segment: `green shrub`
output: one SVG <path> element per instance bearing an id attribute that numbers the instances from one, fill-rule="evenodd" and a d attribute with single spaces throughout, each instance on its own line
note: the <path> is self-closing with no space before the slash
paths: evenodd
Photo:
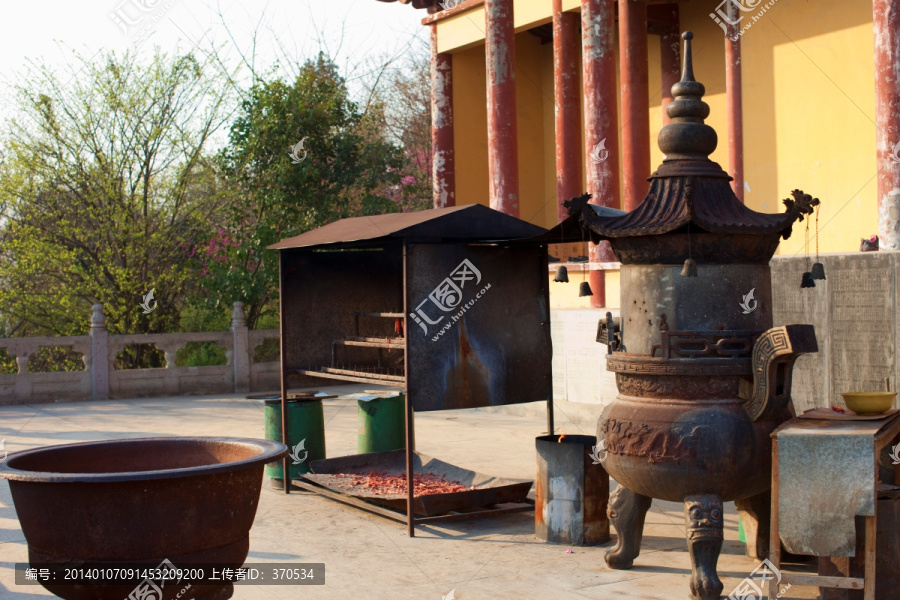
<path id="1" fill-rule="evenodd" d="M 185 345 L 185 347 L 178 351 L 176 357 L 176 367 L 183 367 L 210 366 L 219 365 L 227 365 L 227 359 L 225 349 L 215 342 L 190 342 Z"/>

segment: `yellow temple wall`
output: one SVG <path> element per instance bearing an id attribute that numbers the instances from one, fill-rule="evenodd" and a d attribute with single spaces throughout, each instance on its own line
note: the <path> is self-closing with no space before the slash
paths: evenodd
<path id="1" fill-rule="evenodd" d="M 778 0 L 755 23 L 748 12 L 742 25 L 753 24 L 742 36 L 745 203 L 760 212 L 783 212 L 782 199 L 798 188 L 821 199 L 819 245 L 821 253 L 857 251 L 860 239 L 877 233 L 874 55 L 871 0 L 814 3 L 803 0 Z M 544 44 L 527 30 L 551 21 L 549 0 L 515 0 L 518 150 L 521 218 L 548 228 L 556 223 L 553 71 L 552 44 Z M 483 8 L 479 6 L 438 22 L 438 50 L 454 54 L 453 77 L 457 203 L 488 203 L 487 143 Z M 707 121 L 719 134 L 719 146 L 710 158 L 728 170 L 728 150 L 725 105 L 725 67 L 723 31 L 709 16 L 712 3 L 686 2 L 680 4 L 681 29 L 694 31 L 694 73 L 706 87 L 711 114 Z M 648 43 L 651 164 L 655 167 L 663 160 L 655 140 L 662 125 L 659 38 L 650 34 Z M 552 285 L 553 303 L 572 307 L 588 305 L 585 298 L 577 298 L 577 285 Z M 792 256 L 806 252 L 805 222 L 795 226 L 794 234 L 779 247 L 779 255 Z M 610 306 L 617 304 L 617 272 L 607 272 L 607 296 Z M 815 251 L 815 220 L 811 221 L 809 250 Z M 580 4 L 577 0 L 566 0 L 564 9 L 577 11 Z"/>

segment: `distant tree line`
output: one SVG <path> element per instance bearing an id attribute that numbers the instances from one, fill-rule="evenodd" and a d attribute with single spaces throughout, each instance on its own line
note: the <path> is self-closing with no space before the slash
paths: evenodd
<path id="1" fill-rule="evenodd" d="M 277 255 L 266 246 L 341 218 L 430 208 L 430 123 L 426 53 L 382 66 L 365 85 L 368 101 L 352 102 L 347 82 L 332 59 L 322 53 L 297 64 L 289 76 L 275 68 L 268 76 L 255 73 L 244 88 L 213 53 L 168 54 L 158 49 L 151 55 L 109 52 L 89 60 L 76 55 L 67 70 L 34 63 L 15 84 L 16 105 L 0 136 L 0 337 L 86 334 L 92 304 L 103 303 L 111 333 L 146 333 L 227 329 L 232 302 L 244 301 L 250 328 L 274 327 L 277 322 Z M 139 306 L 152 288 L 156 307 L 149 314 Z"/>

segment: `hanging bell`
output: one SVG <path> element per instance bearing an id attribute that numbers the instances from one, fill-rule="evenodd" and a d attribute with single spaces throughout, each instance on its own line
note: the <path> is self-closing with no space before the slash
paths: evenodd
<path id="1" fill-rule="evenodd" d="M 560 266 L 557 270 L 554 280 L 554 282 L 561 282 L 565 283 L 569 282 L 569 280 L 566 266 Z"/>
<path id="2" fill-rule="evenodd" d="M 811 271 L 811 275 L 812 279 L 817 280 L 826 280 L 824 265 L 821 262 L 817 262 L 812 265 Z"/>
<path id="3" fill-rule="evenodd" d="M 802 275 L 801 288 L 810 288 L 815 287 L 815 283 L 813 275 L 811 272 L 804 272 Z"/>
<path id="4" fill-rule="evenodd" d="M 695 259 L 690 258 L 685 261 L 683 268 L 681 272 L 681 276 L 686 277 L 697 277 L 697 265 Z"/>
<path id="5" fill-rule="evenodd" d="M 586 280 L 580 284 L 579 291 L 579 297 L 592 296 L 593 294 L 589 284 Z"/>

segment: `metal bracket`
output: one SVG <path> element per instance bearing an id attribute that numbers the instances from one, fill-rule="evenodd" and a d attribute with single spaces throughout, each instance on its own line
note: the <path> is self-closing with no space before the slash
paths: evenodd
<path id="1" fill-rule="evenodd" d="M 606 344 L 608 348 L 608 354 L 612 354 L 615 351 L 619 350 L 622 346 L 622 339 L 621 324 L 614 321 L 611 312 L 607 312 L 605 319 L 601 319 L 598 323 L 596 341 L 602 344 Z"/>

